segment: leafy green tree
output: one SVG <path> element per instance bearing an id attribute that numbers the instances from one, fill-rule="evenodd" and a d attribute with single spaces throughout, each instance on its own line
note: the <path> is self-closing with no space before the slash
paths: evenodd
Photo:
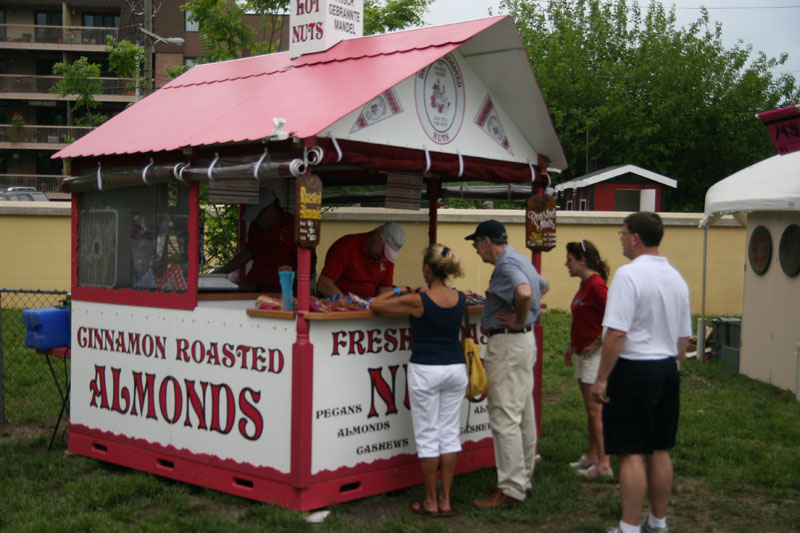
<path id="1" fill-rule="evenodd" d="M 189 20 L 199 24 L 199 34 L 205 57 L 199 59 L 200 62 L 211 62 L 237 58 L 253 54 L 261 54 L 277 51 L 280 47 L 279 37 L 284 17 L 288 15 L 290 0 L 249 0 L 238 2 L 231 2 L 227 0 L 192 0 L 181 6 L 184 11 L 190 11 Z M 259 16 L 261 22 L 255 27 L 244 22 L 244 16 L 248 13 Z"/>
<path id="2" fill-rule="evenodd" d="M 754 114 L 797 102 L 800 92 L 792 75 L 775 76 L 770 70 L 785 63 L 787 55 L 771 59 L 760 53 L 753 56 L 751 45 L 725 48 L 722 43 L 722 25 L 710 23 L 706 9 L 687 27 L 676 28 L 675 8 L 667 9 L 658 1 L 651 1 L 644 13 L 637 2 L 589 0 L 549 0 L 546 5 L 522 0 L 501 0 L 501 6 L 515 18 L 570 167 L 562 176 L 564 180 L 612 165 L 633 163 L 679 180 L 679 190 L 668 199 L 670 210 L 702 210 L 706 190 L 710 185 L 736 171 L 776 153 L 763 127 Z"/>
<path id="3" fill-rule="evenodd" d="M 149 86 L 141 75 L 140 68 L 143 63 L 144 57 L 144 48 L 127 40 L 117 41 L 112 35 L 107 35 L 105 49 L 108 54 L 109 69 L 120 78 L 128 78 L 133 80 L 126 84 L 126 89 L 131 90 L 138 88 L 141 90 L 149 90 Z"/>
<path id="4" fill-rule="evenodd" d="M 189 20 L 198 23 L 200 38 L 205 56 L 198 59 L 199 63 L 237 58 L 247 55 L 269 53 L 279 50 L 281 45 L 279 37 L 291 4 L 291 0 L 244 0 L 237 2 L 226 0 L 190 0 L 180 8 L 190 12 Z M 369 35 L 374 33 L 398 30 L 423 24 L 422 17 L 433 0 L 364 0 L 364 34 Z M 243 17 L 246 13 L 260 17 L 260 24 L 254 26 L 246 24 Z"/>
<path id="5" fill-rule="evenodd" d="M 414 26 L 421 26 L 424 22 L 422 18 L 433 0 L 387 0 L 383 2 L 379 0 L 364 0 L 364 34 L 368 35 L 399 30 Z"/>
<path id="6" fill-rule="evenodd" d="M 62 62 L 56 63 L 53 67 L 53 74 L 64 76 L 51 88 L 51 92 L 58 94 L 64 98 L 73 95 L 77 95 L 77 99 L 71 106 L 74 123 L 80 126 L 94 126 L 98 125 L 106 120 L 106 115 L 93 112 L 100 104 L 93 96 L 101 92 L 100 68 L 98 64 L 92 63 L 83 55 L 73 63 Z"/>

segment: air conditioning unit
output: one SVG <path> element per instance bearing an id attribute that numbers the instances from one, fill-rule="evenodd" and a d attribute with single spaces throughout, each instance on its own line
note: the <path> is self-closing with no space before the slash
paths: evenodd
<path id="1" fill-rule="evenodd" d="M 78 281 L 81 286 L 90 287 L 117 288 L 130 286 L 131 254 L 131 222 L 129 214 L 112 209 L 93 209 L 79 213 L 78 234 Z"/>

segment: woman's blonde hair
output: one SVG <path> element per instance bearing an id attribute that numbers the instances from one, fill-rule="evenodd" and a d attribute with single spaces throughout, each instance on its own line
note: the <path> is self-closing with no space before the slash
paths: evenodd
<path id="1" fill-rule="evenodd" d="M 459 257 L 453 250 L 439 243 L 434 243 L 427 247 L 423 252 L 423 262 L 428 265 L 432 273 L 435 277 L 444 281 L 451 277 L 463 277 L 464 274 Z"/>

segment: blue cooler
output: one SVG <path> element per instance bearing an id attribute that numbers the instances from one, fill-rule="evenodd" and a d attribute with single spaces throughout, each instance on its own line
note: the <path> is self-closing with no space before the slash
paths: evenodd
<path id="1" fill-rule="evenodd" d="M 40 309 L 25 309 L 22 314 L 22 319 L 27 328 L 25 339 L 25 347 L 42 350 L 46 350 L 58 347 L 70 347 L 70 308 L 65 306 L 54 306 Z"/>

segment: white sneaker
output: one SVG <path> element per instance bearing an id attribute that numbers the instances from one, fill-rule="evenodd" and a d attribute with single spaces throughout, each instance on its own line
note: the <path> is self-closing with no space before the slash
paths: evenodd
<path id="1" fill-rule="evenodd" d="M 582 455 L 578 461 L 572 462 L 569 465 L 571 469 L 578 470 L 587 469 L 593 466 L 595 463 L 591 461 L 586 461 L 586 455 Z"/>
<path id="2" fill-rule="evenodd" d="M 577 471 L 577 475 L 590 479 L 614 479 L 614 474 L 612 469 L 607 470 L 606 472 L 602 472 L 598 469 L 596 464 L 586 469 L 582 469 Z"/>
<path id="3" fill-rule="evenodd" d="M 658 528 L 660 527 L 653 527 L 649 526 L 647 518 L 641 525 L 641 533 L 668 533 L 669 530 L 668 527 Z"/>

